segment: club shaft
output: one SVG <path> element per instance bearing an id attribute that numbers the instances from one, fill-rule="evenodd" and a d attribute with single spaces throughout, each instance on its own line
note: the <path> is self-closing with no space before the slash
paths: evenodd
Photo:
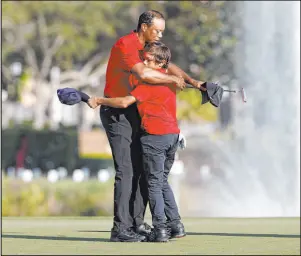
<path id="1" fill-rule="evenodd" d="M 225 92 L 231 92 L 236 93 L 236 90 L 226 90 L 224 89 Z"/>
<path id="2" fill-rule="evenodd" d="M 244 88 L 241 88 L 241 89 L 237 91 L 238 90 L 230 90 L 224 89 L 224 92 L 229 92 L 233 93 L 240 92 L 241 94 L 242 101 L 245 103 L 247 102 L 247 99 L 246 94 Z M 198 89 L 193 86 L 189 84 L 186 84 L 186 88 L 191 88 Z"/>
<path id="3" fill-rule="evenodd" d="M 196 88 L 190 84 L 186 84 L 186 88 L 193 88 L 198 89 Z"/>

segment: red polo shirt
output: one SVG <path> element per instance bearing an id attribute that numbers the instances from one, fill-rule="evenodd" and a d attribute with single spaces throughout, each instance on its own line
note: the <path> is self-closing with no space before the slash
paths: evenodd
<path id="1" fill-rule="evenodd" d="M 130 71 L 134 65 L 142 61 L 139 56 L 139 50 L 143 50 L 143 46 L 138 39 L 137 34 L 133 31 L 127 35 L 120 38 L 115 44 L 112 48 L 106 72 L 106 83 L 104 91 L 104 95 L 107 97 L 123 97 L 129 95 L 130 91 L 133 89 L 131 84 L 129 82 Z"/>
<path id="2" fill-rule="evenodd" d="M 141 125 L 147 133 L 156 135 L 173 134 L 179 134 L 180 132 L 177 122 L 176 113 L 176 87 L 173 85 L 151 85 L 139 84 L 130 94 L 135 97 L 137 101 L 138 110 L 141 117 Z M 158 70 L 164 73 L 166 70 Z M 130 79 L 133 79 L 132 75 Z"/>

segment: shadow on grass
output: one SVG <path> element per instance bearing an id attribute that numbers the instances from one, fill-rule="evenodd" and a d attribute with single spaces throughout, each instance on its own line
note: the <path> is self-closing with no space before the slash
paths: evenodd
<path id="1" fill-rule="evenodd" d="M 7 234 L 22 234 L 24 233 L 16 232 L 7 232 Z"/>
<path id="2" fill-rule="evenodd" d="M 234 236 L 241 237 L 264 237 L 281 238 L 300 238 L 300 235 L 282 234 L 254 234 L 236 233 L 212 233 L 206 232 L 208 233 L 200 232 L 186 232 L 188 236 L 189 235 L 207 236 L 225 236 L 236 237 Z"/>
<path id="3" fill-rule="evenodd" d="M 50 240 L 54 240 L 73 241 L 81 241 L 100 242 L 107 242 L 111 241 L 109 239 L 101 238 L 88 238 L 74 237 L 56 236 L 42 236 L 24 235 L 18 235 L 2 234 L 2 238 L 8 238 L 27 239 L 31 239 Z"/>
<path id="4" fill-rule="evenodd" d="M 200 232 L 186 232 L 187 235 L 207 236 L 225 236 L 236 237 L 234 236 L 241 237 L 260 237 L 283 238 L 300 238 L 300 235 L 284 234 L 255 234 L 237 233 L 212 233 L 206 232 L 208 233 Z M 77 232 L 85 232 L 89 233 L 89 232 L 93 233 L 104 232 L 102 233 L 109 232 L 111 231 L 95 230 L 78 230 Z"/>

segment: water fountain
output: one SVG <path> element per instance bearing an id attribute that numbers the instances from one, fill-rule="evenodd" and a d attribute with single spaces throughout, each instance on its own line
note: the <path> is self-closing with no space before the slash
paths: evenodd
<path id="1" fill-rule="evenodd" d="M 299 158 L 300 150 L 299 142 L 300 110 L 300 2 L 245 1 L 238 3 L 242 13 L 241 34 L 237 48 L 236 61 L 235 65 L 238 78 L 237 85 L 246 88 L 248 99 L 248 103 L 242 103 L 239 97 L 233 97 L 233 121 L 231 127 L 233 136 L 230 140 L 220 141 L 203 141 L 194 135 L 187 139 L 191 142 L 187 149 L 198 153 L 193 157 L 191 152 L 186 154 L 196 160 L 209 155 L 216 171 L 206 178 L 207 180 L 198 186 L 202 189 L 198 195 L 201 201 L 196 215 L 222 217 L 269 217 L 300 216 L 300 162 Z M 186 161 L 186 169 L 196 168 L 189 165 L 191 161 Z"/>
<path id="2" fill-rule="evenodd" d="M 222 148 L 227 154 L 227 160 L 224 165 L 225 178 L 215 181 L 209 189 L 219 198 L 213 206 L 212 213 L 216 215 L 249 217 L 270 216 L 300 216 L 300 182 L 299 153 L 300 101 L 299 97 L 300 87 L 300 2 L 282 2 L 264 1 L 256 2 L 246 1 L 242 3 L 243 19 L 242 27 L 243 31 L 241 40 L 238 46 L 237 63 L 238 84 L 242 85 L 247 89 L 248 97 L 248 103 L 234 102 L 233 140 Z"/>

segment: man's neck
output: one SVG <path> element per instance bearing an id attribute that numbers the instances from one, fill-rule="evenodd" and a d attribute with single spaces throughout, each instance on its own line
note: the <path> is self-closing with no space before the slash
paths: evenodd
<path id="1" fill-rule="evenodd" d="M 143 46 L 144 48 L 145 44 L 145 40 L 143 35 L 141 31 L 137 32 L 136 29 L 134 32 L 136 33 L 139 41 Z"/>

